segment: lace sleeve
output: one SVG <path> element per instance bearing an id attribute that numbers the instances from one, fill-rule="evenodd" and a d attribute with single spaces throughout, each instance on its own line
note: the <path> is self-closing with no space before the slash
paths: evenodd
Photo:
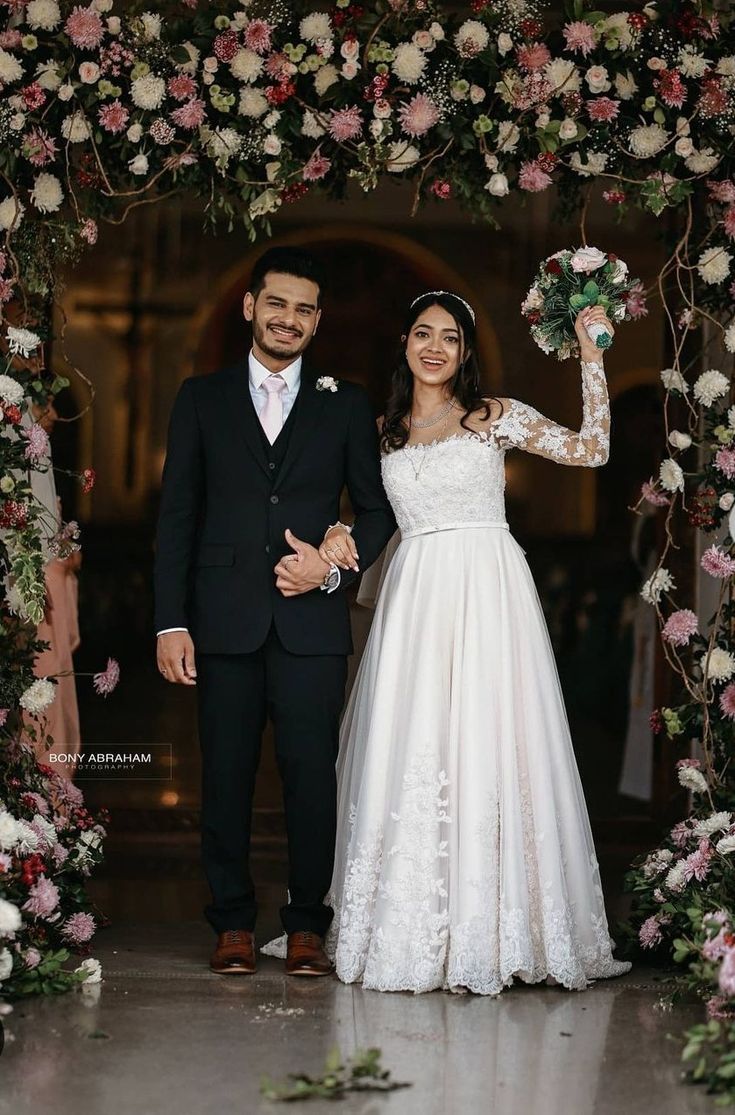
<path id="1" fill-rule="evenodd" d="M 510 405 L 503 416 L 498 420 L 493 431 L 501 446 L 520 448 L 564 464 L 586 466 L 597 466 L 605 464 L 609 455 L 610 413 L 609 399 L 604 369 L 601 363 L 594 361 L 582 363 L 583 421 L 578 433 L 547 418 L 532 406 L 514 399 L 508 400 Z"/>

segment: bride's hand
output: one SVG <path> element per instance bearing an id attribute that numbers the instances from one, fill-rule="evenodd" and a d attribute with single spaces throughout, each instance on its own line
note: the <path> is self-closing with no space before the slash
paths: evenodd
<path id="1" fill-rule="evenodd" d="M 580 356 L 583 361 L 601 361 L 605 350 L 598 348 L 592 340 L 587 332 L 586 326 L 596 323 L 602 325 L 612 338 L 615 331 L 602 306 L 596 305 L 584 309 L 579 312 L 575 320 L 575 331 L 580 344 Z"/>
<path id="2" fill-rule="evenodd" d="M 340 526 L 335 526 L 327 531 L 319 550 L 320 557 L 326 562 L 335 564 L 341 569 L 352 569 L 359 573 L 359 556 L 356 545 L 350 533 Z"/>

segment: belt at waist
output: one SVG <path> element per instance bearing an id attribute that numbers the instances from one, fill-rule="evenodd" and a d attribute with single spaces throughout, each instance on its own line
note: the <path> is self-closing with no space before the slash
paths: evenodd
<path id="1" fill-rule="evenodd" d="M 502 521 L 476 521 L 472 522 L 464 522 L 423 527 L 408 531 L 401 530 L 401 540 L 426 534 L 443 531 L 462 530 L 468 529 L 491 528 L 509 530 L 509 523 Z"/>

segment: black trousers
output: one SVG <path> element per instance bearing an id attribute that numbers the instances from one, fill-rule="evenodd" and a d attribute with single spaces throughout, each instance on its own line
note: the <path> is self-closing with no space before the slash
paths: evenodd
<path id="1" fill-rule="evenodd" d="M 203 909 L 206 919 L 217 933 L 232 928 L 254 929 L 257 907 L 249 865 L 252 801 L 264 727 L 269 716 L 274 726 L 276 757 L 282 782 L 289 855 L 289 902 L 280 909 L 285 931 L 311 930 L 323 935 L 330 925 L 334 911 L 322 902 L 331 883 L 336 831 L 336 762 L 347 671 L 346 655 L 298 656 L 286 651 L 273 625 L 263 646 L 250 654 L 197 654 L 199 733 L 202 761 L 202 862 L 213 900 Z"/>

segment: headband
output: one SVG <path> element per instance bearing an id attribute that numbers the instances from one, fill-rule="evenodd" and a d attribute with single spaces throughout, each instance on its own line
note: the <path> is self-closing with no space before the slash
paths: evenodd
<path id="1" fill-rule="evenodd" d="M 472 318 L 473 324 L 475 321 L 475 312 L 471 305 L 463 298 L 456 293 L 444 290 L 434 290 L 425 292 L 414 299 L 411 303 L 409 308 L 411 308 L 421 299 L 431 295 L 444 295 L 455 299 L 462 303 Z"/>

